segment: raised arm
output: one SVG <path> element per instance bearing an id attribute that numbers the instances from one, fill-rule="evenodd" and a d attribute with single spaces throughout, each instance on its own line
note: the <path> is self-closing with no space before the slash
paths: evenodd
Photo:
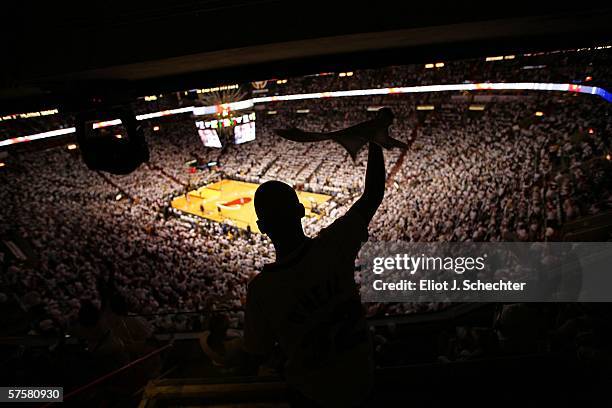
<path id="1" fill-rule="evenodd" d="M 370 142 L 369 146 L 367 167 L 365 179 L 365 187 L 362 195 L 353 205 L 349 210 L 349 213 L 354 211 L 361 215 L 368 223 L 370 222 L 383 199 L 384 195 L 386 178 L 383 152 L 381 147 L 377 144 Z"/>

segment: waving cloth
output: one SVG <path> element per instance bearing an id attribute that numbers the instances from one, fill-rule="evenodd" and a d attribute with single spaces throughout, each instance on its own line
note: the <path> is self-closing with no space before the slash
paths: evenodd
<path id="1" fill-rule="evenodd" d="M 404 149 L 408 147 L 405 143 L 393 138 L 389 136 L 389 127 L 392 123 L 394 118 L 393 112 L 388 108 L 383 108 L 378 111 L 377 117 L 373 119 L 347 128 L 342 130 L 324 133 L 316 132 L 307 132 L 296 128 L 282 129 L 276 129 L 275 132 L 280 136 L 286 139 L 297 142 L 312 142 L 326 140 L 334 140 L 345 148 L 354 162 L 360 149 L 368 142 L 373 142 L 384 148 L 389 149 L 396 147 Z"/>

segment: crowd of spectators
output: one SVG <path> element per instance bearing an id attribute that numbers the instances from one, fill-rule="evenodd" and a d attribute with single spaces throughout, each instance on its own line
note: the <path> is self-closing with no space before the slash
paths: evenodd
<path id="1" fill-rule="evenodd" d="M 351 71 L 349 76 L 344 73 L 327 73 L 299 78 L 292 78 L 285 81 L 267 81 L 268 94 L 277 95 L 311 92 L 318 92 L 425 85 L 497 82 L 532 82 L 580 84 L 610 88 L 612 47 L 603 46 L 599 49 L 572 50 L 518 55 L 500 55 L 488 60 L 484 57 L 475 59 L 452 61 L 432 61 L 428 64 L 391 66 L 382 68 Z"/>
<path id="2" fill-rule="evenodd" d="M 12 233 L 31 243 L 39 260 L 31 264 L 3 261 L 1 302 L 17 301 L 26 308 L 41 307 L 45 311 L 33 331 L 44 331 L 50 327 L 68 327 L 76 320 L 83 300 L 101 306 L 95 280 L 113 274 L 118 288 L 134 313 L 149 315 L 157 327 L 169 331 L 190 329 L 190 316 L 173 312 L 228 309 L 233 327 L 240 326 L 247 281 L 274 257 L 270 241 L 264 236 L 203 219 L 176 216 L 169 208 L 170 198 L 223 177 L 257 183 L 272 179 L 284 181 L 299 189 L 333 195 L 332 199 L 320 209 L 323 217 L 304 219 L 305 232 L 312 236 L 343 214 L 361 192 L 366 156 L 363 150 L 354 162 L 343 148 L 331 141 L 301 144 L 278 138 L 273 129 L 295 126 L 310 131 L 328 131 L 344 128 L 372 117 L 367 107 L 389 105 L 397 116 L 390 135 L 411 144 L 409 151 L 384 151 L 389 178 L 386 196 L 370 226 L 370 239 L 422 241 L 532 241 L 559 240 L 564 222 L 608 210 L 612 204 L 609 162 L 612 111 L 607 102 L 595 96 L 530 94 L 512 100 L 487 104 L 483 111 L 469 111 L 469 99 L 453 99 L 453 95 L 435 95 L 396 95 L 368 98 L 361 97 L 275 103 L 257 110 L 257 138 L 253 142 L 216 149 L 202 147 L 190 116 L 146 130 L 152 160 L 128 176 L 115 176 L 89 171 L 74 151 L 58 148 L 11 157 L 0 173 L 0 198 L 4 204 L 0 217 L 0 235 Z M 409 313 L 440 308 L 440 304 L 369 304 L 370 316 Z M 381 78 L 365 70 L 354 75 L 356 87 L 364 86 L 360 77 L 380 81 L 366 86 L 387 86 L 398 67 L 382 71 Z M 217 168 L 192 172 L 187 161 L 218 161 Z M 425 102 L 435 104 L 435 110 L 420 111 L 416 108 Z M 301 83 L 301 91 L 317 91 L 314 83 Z M 437 78 L 423 76 L 424 84 Z"/>

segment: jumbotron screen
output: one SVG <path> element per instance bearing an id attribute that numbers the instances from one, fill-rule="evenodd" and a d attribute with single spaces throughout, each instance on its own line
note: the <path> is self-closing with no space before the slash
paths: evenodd
<path id="1" fill-rule="evenodd" d="M 255 126 L 255 122 L 250 122 L 244 124 L 235 126 L 234 131 L 234 138 L 235 144 L 240 144 L 248 142 L 255 140 L 256 136 Z"/>
<path id="2" fill-rule="evenodd" d="M 212 129 L 198 129 L 198 133 L 203 144 L 207 147 L 222 148 L 222 145 L 220 139 L 216 130 Z"/>

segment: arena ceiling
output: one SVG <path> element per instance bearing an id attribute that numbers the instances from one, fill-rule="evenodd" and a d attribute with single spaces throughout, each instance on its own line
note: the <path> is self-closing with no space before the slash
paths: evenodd
<path id="1" fill-rule="evenodd" d="M 0 66 L 0 113 L 10 113 L 54 106 L 75 106 L 85 98 L 102 95 L 127 100 L 137 96 L 234 82 L 284 77 L 323 71 L 333 71 L 414 62 L 426 62 L 509 52 L 595 45 L 611 40 L 612 7 L 581 6 L 576 4 L 514 1 L 503 4 L 464 2 L 406 2 L 380 0 L 375 3 L 315 1 L 305 2 L 282 0 L 229 0 L 169 1 L 159 4 L 148 1 L 126 1 L 106 0 L 77 8 L 55 2 L 4 9 L 3 14 L 18 25 L 4 32 L 3 62 Z"/>

